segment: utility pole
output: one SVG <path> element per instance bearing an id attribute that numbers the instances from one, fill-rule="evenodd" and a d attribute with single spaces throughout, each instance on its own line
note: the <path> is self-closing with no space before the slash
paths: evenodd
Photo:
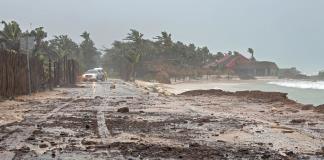
<path id="1" fill-rule="evenodd" d="M 31 36 L 27 36 L 29 35 L 26 36 L 21 38 L 20 41 L 20 50 L 25 52 L 26 53 L 27 63 L 27 70 L 28 90 L 28 94 L 31 95 L 32 90 L 31 81 L 31 77 L 30 60 L 30 55 L 28 54 L 32 53 L 29 51 L 32 50 L 34 48 L 34 44 L 35 38 Z"/>
<path id="2" fill-rule="evenodd" d="M 27 59 L 27 63 L 28 77 L 28 82 L 29 90 L 29 94 L 31 97 L 31 72 L 30 68 L 29 53 L 29 44 L 28 46 L 30 38 L 27 36 L 26 39 L 26 48 L 27 46 L 26 51 L 27 57 L 26 55 Z"/>

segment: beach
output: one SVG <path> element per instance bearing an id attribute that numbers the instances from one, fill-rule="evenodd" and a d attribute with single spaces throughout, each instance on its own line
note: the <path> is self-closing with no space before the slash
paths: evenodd
<path id="1" fill-rule="evenodd" d="M 287 93 L 289 98 L 303 104 L 311 104 L 316 106 L 319 105 L 324 104 L 324 81 L 315 81 L 291 80 L 277 79 L 273 78 L 271 79 L 249 80 L 205 80 L 189 81 L 174 83 L 170 85 L 164 84 L 162 86 L 172 93 L 177 94 L 187 91 L 191 90 L 204 89 L 219 89 L 233 92 L 237 91 L 252 90 L 258 90 L 268 92 L 278 92 Z"/>

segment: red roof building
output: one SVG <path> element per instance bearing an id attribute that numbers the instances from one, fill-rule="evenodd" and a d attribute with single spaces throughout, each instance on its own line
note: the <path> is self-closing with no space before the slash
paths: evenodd
<path id="1" fill-rule="evenodd" d="M 239 54 L 231 55 L 226 55 L 221 59 L 217 60 L 206 65 L 205 68 L 215 68 L 224 70 L 228 70 L 232 71 L 238 75 L 263 76 L 276 76 L 278 72 L 278 68 L 276 64 L 272 62 L 268 62 L 264 61 L 263 62 L 252 60 L 251 60 L 247 58 L 241 54 L 237 53 Z"/>

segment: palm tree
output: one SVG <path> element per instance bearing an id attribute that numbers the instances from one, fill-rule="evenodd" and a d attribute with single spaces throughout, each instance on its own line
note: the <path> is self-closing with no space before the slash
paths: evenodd
<path id="1" fill-rule="evenodd" d="M 143 38 L 144 34 L 141 33 L 136 30 L 132 29 L 131 28 L 131 32 L 127 34 L 127 37 L 123 40 L 126 40 L 131 41 L 131 45 L 132 43 L 130 50 L 129 48 L 125 50 L 124 54 L 123 54 L 124 56 L 130 64 L 130 77 L 132 77 L 132 80 L 135 80 L 135 76 L 136 74 L 135 70 L 136 66 L 139 62 L 143 54 Z"/>
<path id="2" fill-rule="evenodd" d="M 30 35 L 34 37 L 35 37 L 35 47 L 33 51 L 33 54 L 36 56 L 40 56 L 40 55 L 45 53 L 40 51 L 46 51 L 48 46 L 48 41 L 46 44 L 44 40 L 47 36 L 47 34 L 43 29 L 43 27 L 39 27 L 37 28 L 36 28 L 30 32 Z"/>
<path id="3" fill-rule="evenodd" d="M 20 28 L 18 23 L 14 21 L 12 21 L 8 23 L 4 21 L 0 22 L 4 25 L 4 27 L 2 31 L 0 31 L 0 42 L 2 45 L 4 49 L 11 50 L 18 52 L 19 51 L 20 43 L 20 39 L 22 32 Z"/>
<path id="4" fill-rule="evenodd" d="M 168 34 L 168 33 L 164 31 L 165 32 L 161 32 L 161 36 L 157 36 L 152 39 L 156 39 L 158 44 L 162 44 L 165 48 L 169 48 L 171 47 L 173 43 L 171 38 L 171 34 Z"/>
<path id="5" fill-rule="evenodd" d="M 251 55 L 251 60 L 255 60 L 254 54 L 254 50 L 252 48 L 248 48 L 248 51 Z"/>
<path id="6" fill-rule="evenodd" d="M 71 38 L 70 38 L 66 35 L 61 35 L 59 36 L 54 36 L 54 39 L 50 40 L 50 44 L 49 48 L 50 48 L 56 52 L 57 53 L 58 53 L 59 58 L 61 58 L 68 55 L 68 56 L 73 57 L 77 56 L 78 49 L 78 45 L 74 42 L 73 42 Z"/>
<path id="7" fill-rule="evenodd" d="M 83 39 L 84 38 L 85 41 L 90 41 L 91 40 L 90 37 L 90 33 L 85 31 L 80 35 Z"/>
<path id="8" fill-rule="evenodd" d="M 80 50 L 81 54 L 83 57 L 83 61 L 85 68 L 83 69 L 89 69 L 98 66 L 100 58 L 101 53 L 99 52 L 95 46 L 95 44 L 93 41 L 90 37 L 90 33 L 85 31 L 80 36 L 84 39 L 81 43 L 80 46 Z"/>
<path id="9" fill-rule="evenodd" d="M 43 39 L 45 39 L 47 37 L 47 33 L 43 30 L 45 28 L 41 27 L 37 27 L 39 28 L 36 28 L 30 32 L 30 35 L 34 37 L 35 37 L 35 43 L 36 41 L 35 50 L 42 48 L 41 47 Z"/>
<path id="10" fill-rule="evenodd" d="M 130 29 L 131 32 L 127 34 L 127 37 L 123 40 L 133 41 L 136 45 L 140 45 L 143 41 L 143 36 L 145 35 L 136 30 L 132 29 Z"/>

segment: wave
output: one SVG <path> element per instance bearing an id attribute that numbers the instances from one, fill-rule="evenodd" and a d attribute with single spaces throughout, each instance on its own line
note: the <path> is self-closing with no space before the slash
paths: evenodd
<path id="1" fill-rule="evenodd" d="M 294 88 L 309 89 L 315 89 L 324 90 L 324 81 L 315 81 L 317 82 L 309 81 L 298 81 L 289 80 L 285 81 L 281 81 L 267 82 L 270 84 L 281 86 Z"/>

